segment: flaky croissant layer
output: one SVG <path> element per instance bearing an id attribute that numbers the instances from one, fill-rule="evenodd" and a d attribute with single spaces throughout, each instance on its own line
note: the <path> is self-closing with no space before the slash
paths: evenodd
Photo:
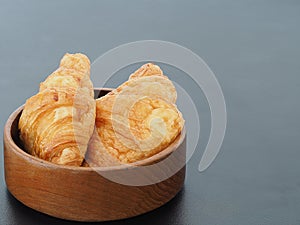
<path id="1" fill-rule="evenodd" d="M 85 55 L 78 53 L 76 54 L 66 54 L 62 59 L 59 68 L 50 75 L 44 82 L 40 84 L 40 89 L 38 93 L 27 100 L 23 111 L 19 121 L 20 137 L 26 150 L 31 154 L 39 157 L 45 160 L 59 164 L 80 166 L 82 164 L 87 148 L 88 143 L 93 132 L 95 120 L 95 105 L 93 87 L 90 77 L 90 61 Z"/>
<path id="2" fill-rule="evenodd" d="M 86 157 L 88 164 L 94 166 L 107 166 L 107 162 L 114 165 L 125 163 L 132 163 L 149 157 L 160 152 L 168 146 L 175 140 L 182 130 L 184 125 L 184 120 L 180 112 L 175 105 L 177 94 L 176 90 L 173 84 L 157 65 L 149 63 L 144 65 L 132 74 L 130 75 L 129 80 L 125 82 L 108 94 L 96 100 L 96 127 L 95 132 L 91 140 Z"/>

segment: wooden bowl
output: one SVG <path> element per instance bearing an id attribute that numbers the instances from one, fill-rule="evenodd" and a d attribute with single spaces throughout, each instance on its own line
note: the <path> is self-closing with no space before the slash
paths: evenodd
<path id="1" fill-rule="evenodd" d="M 185 174 L 185 156 L 186 152 L 185 137 L 185 130 L 183 130 L 177 139 L 167 148 L 161 152 L 145 160 L 140 161 L 132 165 L 126 165 L 106 167 L 78 167 L 58 165 L 51 163 L 30 155 L 22 149 L 22 144 L 19 139 L 18 123 L 23 107 L 23 106 L 12 113 L 7 122 L 4 129 L 4 156 L 5 178 L 8 189 L 14 197 L 27 206 L 33 209 L 58 218 L 77 221 L 104 221 L 121 219 L 136 216 L 152 210 L 161 206 L 173 198 L 180 190 L 184 184 Z M 127 176 L 137 178 L 140 183 L 127 185 L 118 180 Z M 97 89 L 95 92 L 97 97 L 104 95 L 110 91 L 110 89 Z"/>

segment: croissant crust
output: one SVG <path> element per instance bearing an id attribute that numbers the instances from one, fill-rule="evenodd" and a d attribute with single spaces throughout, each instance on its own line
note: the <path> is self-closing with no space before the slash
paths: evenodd
<path id="1" fill-rule="evenodd" d="M 19 121 L 20 137 L 26 150 L 31 154 L 39 157 L 45 160 L 59 164 L 80 166 L 82 164 L 89 140 L 93 132 L 95 120 L 95 103 L 93 93 L 93 87 L 89 77 L 90 69 L 90 64 L 89 60 L 85 55 L 77 53 L 78 54 L 67 54 L 61 59 L 60 67 L 49 76 L 44 82 L 40 84 L 40 89 L 38 93 L 27 100 L 23 111 Z"/>
<path id="2" fill-rule="evenodd" d="M 105 166 L 107 161 L 114 165 L 119 163 L 132 163 L 149 157 L 161 151 L 174 141 L 183 128 L 184 122 L 182 115 L 177 108 L 175 104 L 177 96 L 176 89 L 170 80 L 164 75 L 159 67 L 153 64 L 149 63 L 144 65 L 130 76 L 129 80 L 122 84 L 107 95 L 96 100 L 96 128 L 87 153 L 87 162 L 91 165 Z"/>

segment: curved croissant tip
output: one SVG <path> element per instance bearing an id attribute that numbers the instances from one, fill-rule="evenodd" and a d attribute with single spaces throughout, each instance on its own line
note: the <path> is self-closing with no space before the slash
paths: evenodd
<path id="1" fill-rule="evenodd" d="M 66 53 L 63 57 L 60 62 L 60 67 L 63 67 L 68 69 L 72 69 L 80 71 L 89 71 L 90 69 L 90 62 L 89 58 L 85 55 L 81 53 L 69 54 L 71 53 Z"/>
<path id="2" fill-rule="evenodd" d="M 159 66 L 154 64 L 150 62 L 143 65 L 137 70 L 133 73 L 131 74 L 129 78 L 131 79 L 133 78 L 149 76 L 156 75 L 162 76 L 163 74 L 163 72 Z"/>
<path id="3" fill-rule="evenodd" d="M 68 60 L 73 59 L 82 60 L 87 62 L 90 63 L 90 60 L 89 59 L 85 54 L 81 53 L 65 53 L 65 54 L 61 60 L 62 61 L 66 59 L 70 59 Z"/>

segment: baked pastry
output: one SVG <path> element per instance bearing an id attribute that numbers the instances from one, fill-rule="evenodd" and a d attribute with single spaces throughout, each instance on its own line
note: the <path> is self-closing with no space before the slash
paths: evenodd
<path id="1" fill-rule="evenodd" d="M 22 114 L 19 121 L 20 137 L 26 151 L 33 155 L 48 161 L 59 164 L 80 166 L 83 162 L 84 156 L 87 150 L 87 146 L 94 129 L 95 119 L 95 104 L 93 86 L 90 77 L 90 62 L 87 56 L 79 53 L 75 54 L 66 54 L 61 60 L 59 68 L 50 75 L 40 86 L 39 93 L 33 96 L 26 101 Z"/>
<path id="2" fill-rule="evenodd" d="M 164 76 L 163 73 L 163 72 L 160 68 L 160 67 L 152 63 L 147 63 L 142 66 L 137 70 L 129 76 L 129 80 L 130 79 L 141 77 L 157 75 L 158 76 Z M 166 75 L 165 78 L 167 78 Z"/>
<path id="3" fill-rule="evenodd" d="M 86 156 L 86 161 L 92 166 L 105 166 L 108 159 L 112 164 L 128 163 L 135 162 L 149 157 L 161 151 L 173 142 L 182 130 L 184 123 L 183 117 L 177 108 L 175 104 L 177 96 L 176 89 L 170 80 L 164 75 L 159 67 L 150 63 L 143 66 L 130 76 L 130 79 L 108 94 L 96 100 L 96 135 L 94 134 Z"/>

